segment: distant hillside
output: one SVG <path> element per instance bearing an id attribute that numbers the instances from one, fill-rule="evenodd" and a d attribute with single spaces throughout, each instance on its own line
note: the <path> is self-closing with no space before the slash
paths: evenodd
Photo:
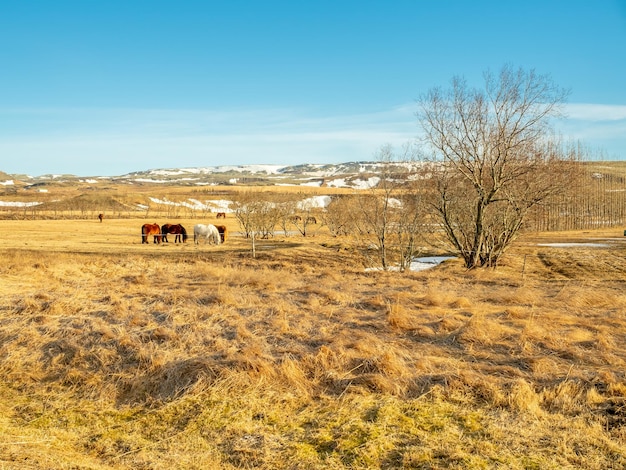
<path id="1" fill-rule="evenodd" d="M 44 175 L 35 177 L 23 175 L 8 175 L 0 172 L 0 180 L 14 180 L 17 186 L 30 186 L 55 185 L 73 183 L 93 184 L 110 182 L 136 184 L 175 184 L 179 186 L 225 185 L 300 185 L 326 187 L 340 187 L 360 189 L 376 185 L 381 169 L 381 162 L 349 162 L 336 164 L 303 164 L 290 166 L 274 165 L 250 165 L 183 168 L 155 169 L 134 172 L 114 177 L 79 177 L 72 175 Z M 394 165 L 404 168 L 416 165 L 411 163 L 395 163 Z"/>
<path id="2" fill-rule="evenodd" d="M 101 189 L 102 185 L 108 183 L 141 185 L 212 186 L 232 186 L 239 185 L 252 186 L 283 185 L 362 189 L 374 186 L 378 183 L 383 163 L 371 162 L 350 162 L 334 164 L 273 165 L 269 164 L 251 165 L 231 165 L 185 168 L 152 169 L 115 176 L 103 176 L 79 177 L 71 174 L 31 176 L 22 174 L 8 174 L 0 171 L 0 184 L 6 193 L 12 188 L 38 188 L 81 185 L 94 189 Z M 591 161 L 584 163 L 589 172 L 611 178 L 626 178 L 626 161 Z M 418 167 L 420 163 L 410 162 L 391 164 L 402 170 Z"/>

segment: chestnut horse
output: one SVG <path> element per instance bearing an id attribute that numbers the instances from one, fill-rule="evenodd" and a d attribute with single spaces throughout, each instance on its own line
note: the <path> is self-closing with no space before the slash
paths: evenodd
<path id="1" fill-rule="evenodd" d="M 227 227 L 223 225 L 215 225 L 220 235 L 221 241 L 223 244 L 226 240 L 227 236 Z"/>
<path id="2" fill-rule="evenodd" d="M 217 212 L 216 218 L 218 219 L 221 218 L 226 218 L 226 213 L 224 212 Z"/>
<path id="3" fill-rule="evenodd" d="M 153 243 L 161 243 L 161 230 L 159 225 L 155 223 L 156 224 L 144 224 L 142 227 L 142 243 L 149 243 L 147 238 L 151 235 L 154 235 Z"/>
<path id="4" fill-rule="evenodd" d="M 175 224 L 175 225 L 167 223 L 167 224 L 162 225 L 161 230 L 161 237 L 163 242 L 168 242 L 167 234 L 175 234 L 175 243 L 181 242 L 185 243 L 188 237 L 186 230 L 181 224 Z"/>

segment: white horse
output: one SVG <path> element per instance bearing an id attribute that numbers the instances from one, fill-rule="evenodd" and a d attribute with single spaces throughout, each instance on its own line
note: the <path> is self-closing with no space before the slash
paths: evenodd
<path id="1" fill-rule="evenodd" d="M 203 237 L 206 241 L 210 243 L 214 243 L 218 246 L 221 242 L 221 237 L 219 232 L 217 228 L 213 225 L 209 224 L 209 225 L 198 224 L 194 226 L 194 243 L 198 244 L 201 237 Z"/>

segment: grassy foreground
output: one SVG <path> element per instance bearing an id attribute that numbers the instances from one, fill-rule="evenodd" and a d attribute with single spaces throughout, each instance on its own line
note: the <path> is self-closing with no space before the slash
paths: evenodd
<path id="1" fill-rule="evenodd" d="M 498 270 L 467 272 L 455 260 L 423 273 L 366 272 L 340 240 L 324 236 L 278 238 L 260 245 L 257 259 L 250 258 L 248 242 L 233 236 L 224 246 L 141 245 L 137 220 L 109 220 L 102 224 L 92 221 L 0 221 L 4 235 L 0 249 L 0 469 L 219 469 L 240 468 L 330 469 L 410 468 L 613 469 L 626 468 L 626 245 L 619 231 L 536 235 L 519 241 Z M 548 241 L 581 241 L 614 237 L 609 246 L 565 248 L 541 245 Z"/>

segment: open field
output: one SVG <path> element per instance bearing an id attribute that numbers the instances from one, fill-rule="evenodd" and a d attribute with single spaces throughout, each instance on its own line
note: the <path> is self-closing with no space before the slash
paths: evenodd
<path id="1" fill-rule="evenodd" d="M 348 244 L 319 227 L 312 237 L 282 236 L 261 243 L 255 260 L 250 255 L 250 242 L 234 234 L 223 246 L 141 244 L 140 227 L 144 222 L 196 224 L 215 220 L 148 218 L 0 221 L 0 469 L 222 469 L 237 468 L 340 469 L 401 468 L 620 469 L 626 467 L 626 238 L 621 230 L 529 234 L 518 241 L 497 270 L 465 271 L 455 259 L 432 270 L 416 273 L 366 272 Z M 231 232 L 239 231 L 234 218 L 225 219 Z"/>

